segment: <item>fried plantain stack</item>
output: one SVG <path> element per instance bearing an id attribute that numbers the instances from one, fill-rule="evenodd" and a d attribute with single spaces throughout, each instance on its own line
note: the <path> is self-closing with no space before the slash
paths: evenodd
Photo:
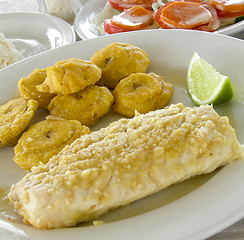
<path id="1" fill-rule="evenodd" d="M 19 80 L 18 85 L 20 98 L 14 99 L 5 104 L 0 107 L 0 146 L 17 144 L 14 149 L 15 153 L 14 161 L 23 169 L 30 171 L 32 167 L 47 163 L 51 157 L 58 154 L 65 146 L 70 144 L 83 135 L 91 133 L 89 128 L 94 125 L 112 108 L 113 111 L 128 117 L 133 117 L 135 112 L 144 113 L 162 108 L 168 103 L 172 96 L 174 91 L 174 86 L 170 83 L 164 81 L 162 77 L 154 73 L 146 73 L 148 67 L 150 62 L 148 55 L 145 51 L 131 44 L 119 43 L 113 43 L 99 50 L 91 57 L 90 61 L 73 58 L 60 61 L 44 69 L 36 69 L 26 77 Z M 32 124 L 31 120 L 38 109 L 47 109 L 49 114 L 45 120 Z"/>

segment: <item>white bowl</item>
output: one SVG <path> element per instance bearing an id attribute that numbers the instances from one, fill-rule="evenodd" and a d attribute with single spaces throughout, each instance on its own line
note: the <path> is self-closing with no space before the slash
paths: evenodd
<path id="1" fill-rule="evenodd" d="M 0 14 L 0 31 L 4 34 L 6 38 L 11 39 L 13 43 L 18 50 L 23 51 L 23 55 L 26 57 L 36 54 L 40 52 L 59 47 L 68 44 L 75 42 L 76 38 L 75 33 L 73 29 L 68 23 L 61 19 L 47 14 L 30 12 L 15 12 L 11 13 L 4 13 Z"/>

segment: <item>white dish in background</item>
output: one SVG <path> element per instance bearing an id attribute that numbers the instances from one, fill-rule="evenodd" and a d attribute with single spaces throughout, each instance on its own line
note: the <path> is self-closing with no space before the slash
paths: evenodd
<path id="1" fill-rule="evenodd" d="M 5 36 L 7 38 L 11 40 L 17 49 L 21 51 L 25 57 L 28 57 L 38 53 L 44 51 L 62 46 L 76 41 L 75 33 L 72 27 L 68 23 L 63 20 L 56 17 L 41 13 L 27 12 L 15 12 L 11 13 L 4 13 L 0 14 L 0 30 Z"/>
<path id="2" fill-rule="evenodd" d="M 179 184 L 170 187 L 157 193 L 124 207 L 119 208 L 99 218 L 107 223 L 93 228 L 88 224 L 82 224 L 72 228 L 48 230 L 39 230 L 24 224 L 17 216 L 15 222 L 9 221 L 3 216 L 10 212 L 11 219 L 15 216 L 11 209 L 3 213 L 7 206 L 3 202 L 3 194 L 0 199 L 0 204 L 3 208 L 0 212 L 0 229 L 1 239 L 21 239 L 50 240 L 69 239 L 76 240 L 81 239 L 98 240 L 110 240 L 115 239 L 120 240 L 131 239 L 146 240 L 150 239 L 157 240 L 201 240 L 210 236 L 244 217 L 244 159 L 241 159 L 210 174 L 194 178 Z M 193 106 L 186 92 L 186 74 L 189 62 L 195 51 L 203 58 L 214 66 L 221 73 L 230 77 L 235 91 L 235 98 L 229 102 L 215 109 L 222 115 L 230 115 L 230 122 L 236 129 L 239 141 L 244 144 L 244 130 L 243 126 L 244 112 L 244 87 L 243 82 L 244 70 L 243 66 L 244 58 L 244 42 L 228 36 L 204 32 L 180 30 L 167 30 L 163 31 L 149 30 L 106 36 L 78 42 L 38 54 L 15 64 L 0 71 L 0 105 L 17 96 L 17 83 L 20 78 L 26 76 L 35 69 L 49 66 L 60 60 L 70 58 L 79 58 L 87 60 L 98 50 L 114 42 L 131 43 L 141 48 L 147 52 L 151 61 L 148 72 L 152 71 L 163 76 L 165 80 L 173 82 L 175 86 L 175 93 L 170 103 L 182 102 L 187 106 Z M 0 148 L 0 194 L 4 187 L 8 187 L 17 182 L 26 172 L 19 168 L 13 161 L 13 148 L 9 147 Z M 98 129 L 119 117 L 110 112 L 93 129 Z M 148 41 L 152 35 L 154 40 Z"/>
<path id="3" fill-rule="evenodd" d="M 94 25 L 92 22 L 92 18 L 95 16 L 103 9 L 107 2 L 107 0 L 89 0 L 84 3 L 80 11 L 78 12 L 74 22 L 74 26 L 77 33 L 81 39 L 89 39 L 97 37 L 102 35 L 98 31 L 95 27 L 94 29 Z M 214 32 L 216 33 L 233 36 L 233 35 L 237 34 L 242 31 L 244 31 L 244 19 L 243 21 L 224 27 L 223 27 L 216 31 Z"/>

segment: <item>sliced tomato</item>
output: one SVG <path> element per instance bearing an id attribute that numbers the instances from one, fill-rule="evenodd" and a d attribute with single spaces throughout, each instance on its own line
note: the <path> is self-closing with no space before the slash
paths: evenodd
<path id="1" fill-rule="evenodd" d="M 192 29 L 200 25 L 207 23 L 211 18 L 211 14 L 208 10 L 198 3 L 186 2 L 176 1 L 178 2 L 173 2 L 165 7 L 161 8 L 161 13 L 160 20 L 168 25 L 172 26 L 174 28 L 188 29 Z"/>
<path id="2" fill-rule="evenodd" d="M 240 17 L 244 15 L 244 0 L 209 0 L 209 3 L 216 9 L 218 16 L 222 19 L 231 18 L 235 18 Z"/>
<path id="3" fill-rule="evenodd" d="M 152 0 L 109 0 L 109 2 L 113 8 L 118 10 L 120 11 L 124 11 L 133 7 L 137 5 L 138 5 L 147 9 L 148 10 L 152 10 Z"/>
<path id="4" fill-rule="evenodd" d="M 244 10 L 240 11 L 231 12 L 225 11 L 221 11 L 217 10 L 217 13 L 220 18 L 234 18 L 242 16 L 244 16 Z"/>
<path id="5" fill-rule="evenodd" d="M 118 15 L 113 16 L 113 17 L 114 18 L 105 20 L 104 25 L 104 31 L 111 34 L 111 33 L 115 33 L 129 31 L 140 30 L 150 25 L 153 21 L 153 16 L 149 11 L 144 8 L 139 6 L 136 6 Z"/>
<path id="6" fill-rule="evenodd" d="M 209 2 L 212 6 L 218 10 L 226 12 L 237 12 L 244 11 L 244 0 L 209 0 Z"/>
<path id="7" fill-rule="evenodd" d="M 178 1 L 173 1 L 168 3 L 163 6 L 157 11 L 155 16 L 155 20 L 162 28 L 166 28 L 170 29 L 174 28 L 179 29 L 190 29 L 206 31 L 215 31 L 219 27 L 220 23 L 215 9 L 209 4 L 205 2 L 198 0 L 180 0 Z"/>
<path id="8" fill-rule="evenodd" d="M 210 31 L 210 32 L 214 31 L 218 29 L 220 25 L 220 21 L 217 12 L 214 7 L 210 4 L 206 2 L 198 0 L 180 0 L 183 1 L 197 2 L 206 8 L 211 12 L 212 18 L 209 22 L 208 24 L 204 24 L 202 25 L 195 29 L 197 30 L 206 31 Z"/>
<path id="9" fill-rule="evenodd" d="M 118 26 L 113 24 L 111 21 L 111 19 L 106 19 L 104 22 L 104 31 L 110 34 L 125 32 L 126 32 L 126 30 Z"/>

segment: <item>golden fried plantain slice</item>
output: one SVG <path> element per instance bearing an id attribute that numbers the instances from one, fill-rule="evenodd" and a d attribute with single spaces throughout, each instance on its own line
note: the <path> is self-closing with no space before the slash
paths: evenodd
<path id="1" fill-rule="evenodd" d="M 97 85 L 104 86 L 113 89 L 118 83 L 122 79 L 128 76 L 133 73 L 142 72 L 146 72 L 150 61 L 146 52 L 139 48 L 130 44 L 116 43 L 112 43 L 104 48 L 99 50 L 92 56 L 91 61 L 95 63 L 99 67 L 102 69 L 102 75 L 101 79 L 97 83 Z"/>
<path id="2" fill-rule="evenodd" d="M 78 92 L 82 90 L 88 86 L 96 83 L 100 79 L 102 72 L 100 68 L 90 61 L 86 61 L 78 59 L 71 58 L 69 59 L 57 62 L 54 66 L 46 67 L 47 76 L 46 80 L 36 88 L 40 91 L 58 94 L 67 95 Z"/>
<path id="3" fill-rule="evenodd" d="M 114 101 L 113 109 L 114 111 L 126 116 L 131 117 L 135 116 L 135 111 L 138 111 L 140 113 L 146 113 L 150 111 L 163 108 L 167 104 L 171 98 L 173 94 L 174 90 L 174 86 L 170 83 L 164 81 L 162 77 L 153 73 L 145 74 L 147 73 L 135 73 L 120 81 L 120 82 L 115 88 L 113 93 L 115 102 Z"/>
<path id="4" fill-rule="evenodd" d="M 20 96 L 27 99 L 32 99 L 36 100 L 39 104 L 39 108 L 47 108 L 51 100 L 55 95 L 56 94 L 41 92 L 36 89 L 36 86 L 42 84 L 46 78 L 47 74 L 45 69 L 35 69 L 31 74 L 26 77 L 19 80 L 18 85 Z"/>
<path id="5" fill-rule="evenodd" d="M 16 98 L 18 99 L 13 99 L 11 100 L 7 103 L 1 106 L 0 107 L 0 146 L 9 145 L 9 146 L 14 145 L 17 143 L 18 139 L 27 126 L 30 122 L 34 115 L 38 107 L 38 102 L 34 100 L 27 100 L 23 98 Z"/>
<path id="6" fill-rule="evenodd" d="M 22 168 L 26 170 L 30 171 L 33 166 L 36 166 L 42 163 L 46 163 L 53 156 L 59 153 L 65 146 L 70 144 L 78 138 L 85 134 L 90 134 L 90 130 L 87 126 L 82 126 L 80 122 L 75 120 L 63 120 L 65 119 L 50 117 L 50 116 L 45 120 L 37 123 L 30 126 L 30 128 L 22 135 L 14 149 L 15 153 L 14 161 Z"/>
<path id="7" fill-rule="evenodd" d="M 48 107 L 50 114 L 66 119 L 74 119 L 79 121 L 83 124 L 89 126 L 93 125 L 103 116 L 108 112 L 114 100 L 111 92 L 105 87 L 101 87 L 94 85 L 90 86 L 79 92 L 68 96 L 58 95 L 54 98 L 52 100 Z"/>

